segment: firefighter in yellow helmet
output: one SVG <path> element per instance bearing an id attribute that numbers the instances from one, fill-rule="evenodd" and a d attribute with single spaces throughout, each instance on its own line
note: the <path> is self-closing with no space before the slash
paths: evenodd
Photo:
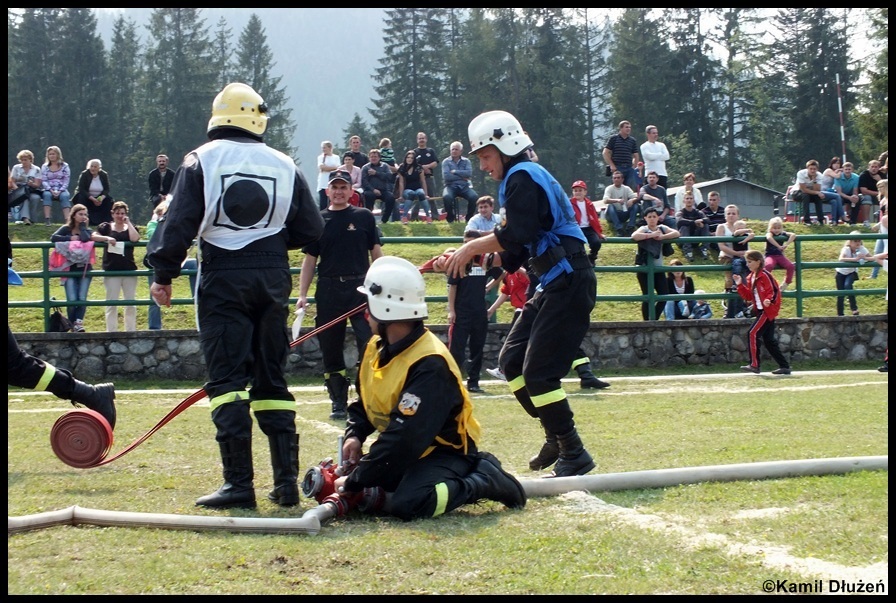
<path id="1" fill-rule="evenodd" d="M 243 83 L 230 83 L 215 97 L 207 130 L 209 142 L 188 153 L 176 174 L 167 212 L 162 216 L 147 250 L 147 261 L 154 269 L 153 298 L 160 306 L 171 306 L 171 281 L 180 275 L 181 266 L 194 239 L 198 238 L 200 255 L 197 313 L 200 341 L 208 371 L 207 391 L 223 465 L 224 484 L 216 491 L 197 500 L 196 505 L 215 508 L 256 507 L 251 441 L 253 426 L 251 409 L 270 445 L 274 486 L 267 498 L 284 507 L 298 504 L 298 440 L 295 421 L 295 399 L 288 390 L 284 372 L 290 341 L 287 329 L 287 308 L 292 288 L 288 253 L 320 238 L 324 226 L 317 204 L 303 175 L 289 156 L 265 145 L 262 138 L 268 123 L 267 106 L 255 89 Z"/>

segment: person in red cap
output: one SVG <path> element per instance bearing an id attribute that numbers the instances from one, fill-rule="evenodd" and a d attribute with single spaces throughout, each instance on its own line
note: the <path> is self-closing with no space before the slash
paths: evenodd
<path id="1" fill-rule="evenodd" d="M 581 228 L 589 244 L 589 251 L 588 258 L 594 265 L 601 246 L 601 242 L 605 239 L 600 222 L 599 216 L 592 201 L 587 196 L 587 184 L 582 180 L 577 180 L 572 185 L 572 195 L 570 199 L 575 215 L 576 221 Z"/>

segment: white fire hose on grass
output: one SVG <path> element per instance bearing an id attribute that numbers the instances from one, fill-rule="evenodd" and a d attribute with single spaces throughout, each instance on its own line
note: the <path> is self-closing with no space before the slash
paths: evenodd
<path id="1" fill-rule="evenodd" d="M 888 456 L 873 456 L 829 458 L 717 465 L 552 478 L 522 479 L 521 483 L 528 497 L 548 497 L 575 491 L 596 492 L 668 487 L 705 482 L 717 482 L 842 474 L 860 471 L 888 470 Z M 322 504 L 305 512 L 300 518 L 261 518 L 198 516 L 111 511 L 92 509 L 75 506 L 60 510 L 32 515 L 8 518 L 8 535 L 59 525 L 88 525 L 201 531 L 220 530 L 241 533 L 318 534 L 322 525 L 337 515 L 333 504 Z"/>

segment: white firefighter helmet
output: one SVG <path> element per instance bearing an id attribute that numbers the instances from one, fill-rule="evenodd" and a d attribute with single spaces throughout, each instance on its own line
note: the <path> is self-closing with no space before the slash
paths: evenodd
<path id="1" fill-rule="evenodd" d="M 470 153 L 474 154 L 486 146 L 493 145 L 504 154 L 511 157 L 516 156 L 533 146 L 533 142 L 526 133 L 517 119 L 511 114 L 505 111 L 489 111 L 479 115 L 471 121 L 468 127 L 468 134 L 470 141 Z"/>
<path id="2" fill-rule="evenodd" d="M 208 131 L 220 127 L 235 127 L 260 136 L 265 132 L 268 119 L 267 112 L 267 107 L 262 97 L 249 85 L 242 83 L 230 83 L 215 97 L 212 108 L 212 115 L 208 123 Z"/>
<path id="3" fill-rule="evenodd" d="M 378 322 L 385 323 L 408 320 L 420 320 L 428 317 L 428 309 L 425 299 L 425 282 L 418 268 L 405 259 L 393 256 L 382 256 L 373 262 L 367 272 L 363 286 L 357 290 L 366 295 L 368 300 L 368 311 Z"/>

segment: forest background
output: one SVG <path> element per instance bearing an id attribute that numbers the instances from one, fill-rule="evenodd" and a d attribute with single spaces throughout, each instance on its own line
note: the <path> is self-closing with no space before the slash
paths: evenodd
<path id="1" fill-rule="evenodd" d="M 502 109 L 515 113 L 534 141 L 541 161 L 564 184 L 580 178 L 591 183 L 591 198 L 599 197 L 605 183 L 601 150 L 621 119 L 628 119 L 640 144 L 647 124 L 656 124 L 672 158 L 668 164 L 670 186 L 678 185 L 683 174 L 693 170 L 701 181 L 731 176 L 782 192 L 809 158 L 826 165 L 832 156 L 844 156 L 862 169 L 888 147 L 888 9 L 880 8 L 521 9 L 219 9 L 163 8 L 154 9 L 8 8 L 8 163 L 14 166 L 19 149 L 32 149 L 39 165 L 49 144 L 61 147 L 75 179 L 90 158 L 99 157 L 112 178 L 113 195 L 130 203 L 135 222 L 146 222 L 150 212 L 146 179 L 158 152 L 166 152 L 176 167 L 185 153 L 204 142 L 212 99 L 229 81 L 244 81 L 259 91 L 271 109 L 265 142 L 292 155 L 314 189 L 320 140 L 331 139 L 341 151 L 350 135 L 359 133 L 367 149 L 389 136 L 399 158 L 422 130 L 441 159 L 453 139 L 465 142 L 468 121 L 483 110 Z M 475 169 L 474 186 L 481 193 L 493 193 L 496 185 Z"/>

